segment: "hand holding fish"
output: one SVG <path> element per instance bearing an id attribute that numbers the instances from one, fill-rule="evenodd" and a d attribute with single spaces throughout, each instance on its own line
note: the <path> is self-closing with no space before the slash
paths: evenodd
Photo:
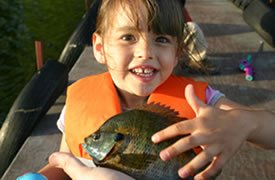
<path id="1" fill-rule="evenodd" d="M 55 152 L 50 156 L 49 161 L 50 164 L 63 169 L 73 180 L 83 180 L 98 179 L 102 180 L 113 179 L 123 180 L 132 179 L 132 178 L 122 173 L 121 172 L 106 168 L 97 167 L 91 168 L 92 167 L 87 167 L 83 164 L 71 154 L 70 153 L 60 152 Z"/>
<path id="2" fill-rule="evenodd" d="M 204 150 L 200 153 L 188 163 L 178 171 L 180 177 L 184 178 L 197 172 L 201 168 L 208 164 L 207 168 L 196 175 L 194 179 L 202 179 L 209 178 L 217 174 L 228 160 L 232 157 L 241 145 L 248 137 L 253 130 L 254 126 L 249 123 L 245 118 L 240 117 L 240 110 L 224 110 L 207 105 L 200 101 L 196 96 L 192 85 L 188 85 L 185 90 L 185 95 L 188 102 L 196 114 L 194 119 L 187 120 L 176 123 L 153 135 L 152 140 L 154 143 L 158 143 L 176 136 L 180 136 L 187 135 L 178 140 L 178 141 L 167 148 L 161 151 L 160 155 L 161 159 L 167 161 L 192 148 L 200 146 Z"/>

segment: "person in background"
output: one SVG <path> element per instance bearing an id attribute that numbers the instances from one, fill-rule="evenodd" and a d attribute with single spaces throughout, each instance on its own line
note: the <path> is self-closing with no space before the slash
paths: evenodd
<path id="1" fill-rule="evenodd" d="M 185 21 L 184 36 L 183 40 L 185 45 L 184 51 L 186 52 L 180 65 L 184 68 L 189 68 L 189 72 L 192 73 L 200 73 L 210 75 L 214 75 L 219 74 L 219 68 L 211 62 L 210 61 L 207 55 L 208 47 L 207 41 L 202 30 L 198 24 L 192 20 L 192 19 L 188 11 L 185 6 L 185 0 L 182 0 L 183 8 L 183 13 Z"/>

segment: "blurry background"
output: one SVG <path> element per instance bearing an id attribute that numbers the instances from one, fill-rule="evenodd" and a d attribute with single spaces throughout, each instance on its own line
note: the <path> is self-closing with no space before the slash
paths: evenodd
<path id="1" fill-rule="evenodd" d="M 0 128 L 12 104 L 20 91 L 36 71 L 36 65 L 34 43 L 35 40 L 42 41 L 44 62 L 51 59 L 58 59 L 59 56 L 72 32 L 74 31 L 85 11 L 85 2 L 76 0 L 20 0 L 0 0 Z"/>

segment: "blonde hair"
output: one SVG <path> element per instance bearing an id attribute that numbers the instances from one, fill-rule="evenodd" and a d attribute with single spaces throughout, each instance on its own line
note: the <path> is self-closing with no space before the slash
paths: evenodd
<path id="1" fill-rule="evenodd" d="M 136 25 L 138 30 L 139 20 L 139 16 L 141 9 L 141 5 L 143 5 L 147 12 L 142 12 L 142 14 L 147 14 L 148 30 L 152 31 L 157 34 L 167 34 L 177 38 L 178 44 L 178 51 L 182 53 L 183 45 L 183 37 L 184 21 L 181 2 L 178 0 L 102 0 L 100 8 L 98 13 L 96 27 L 96 32 L 102 36 L 105 34 L 108 29 L 110 24 L 112 24 L 112 17 L 117 13 L 116 10 L 120 7 L 124 9 L 130 9 L 129 13 L 129 17 Z"/>

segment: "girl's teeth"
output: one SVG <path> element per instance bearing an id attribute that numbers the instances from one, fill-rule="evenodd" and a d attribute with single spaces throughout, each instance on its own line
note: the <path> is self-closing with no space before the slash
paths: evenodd
<path id="1" fill-rule="evenodd" d="M 150 73 L 154 70 L 151 69 L 144 69 L 144 73 Z"/>
<path id="2" fill-rule="evenodd" d="M 153 69 L 147 69 L 138 68 L 131 70 L 135 73 L 139 73 L 150 74 L 153 72 Z"/>
<path id="3" fill-rule="evenodd" d="M 134 69 L 134 72 L 139 73 L 143 73 L 143 69 L 141 68 L 136 68 L 138 69 Z"/>

